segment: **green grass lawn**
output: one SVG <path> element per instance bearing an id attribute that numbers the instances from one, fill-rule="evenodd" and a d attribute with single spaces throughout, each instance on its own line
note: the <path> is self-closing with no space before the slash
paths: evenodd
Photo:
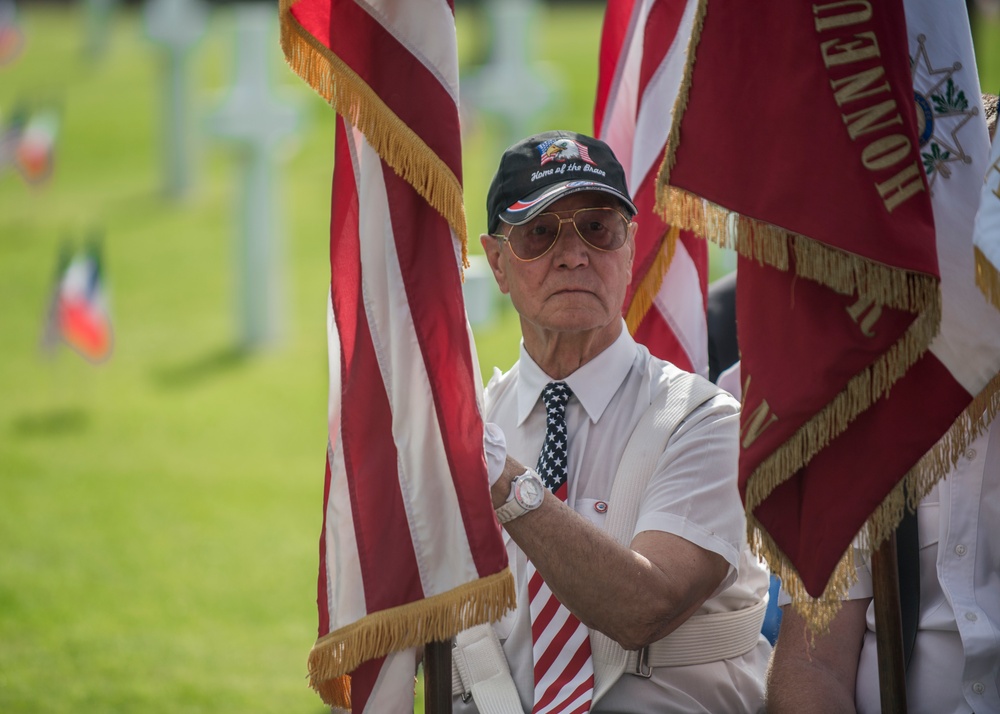
<path id="1" fill-rule="evenodd" d="M 84 55 L 82 8 L 24 7 L 19 13 L 28 43 L 18 62 L 0 68 L 0 117 L 21 103 L 57 102 L 62 116 L 55 173 L 49 183 L 31 187 L 10 171 L 0 176 L 0 711 L 5 714 L 116 713 L 322 712 L 326 709 L 306 684 L 306 658 L 316 633 L 315 585 L 322 499 L 327 378 L 325 320 L 329 195 L 334 129 L 332 110 L 284 66 L 275 34 L 271 59 L 276 92 L 301 110 L 302 126 L 275 167 L 282 219 L 281 244 L 286 303 L 283 340 L 254 355 L 241 351 L 235 317 L 238 279 L 235 269 L 239 155 L 204 132 L 234 73 L 233 7 L 214 10 L 206 35 L 190 56 L 191 104 L 197 147 L 187 198 L 169 201 L 162 192 L 162 57 L 145 38 L 139 13 L 125 10 L 115 18 L 105 56 L 93 62 Z M 111 361 L 94 367 L 64 347 L 47 357 L 39 346 L 59 245 L 66 237 L 80 242 L 93 229 L 103 230 L 106 275 L 117 343 Z M 486 119 L 468 137 L 470 233 L 480 233 L 486 184 L 506 137 Z M 485 369 L 514 362 L 518 329 L 511 310 L 501 310 L 495 327 L 480 331 L 479 353 Z M 585 43 L 562 59 L 591 69 L 571 76 L 579 85 L 575 129 L 589 130 L 595 44 Z M 464 10 L 459 19 L 467 54 L 483 44 L 484 18 Z M 560 11 L 576 32 L 597 37 L 600 11 Z"/>
<path id="2" fill-rule="evenodd" d="M 272 62 L 276 91 L 301 110 L 302 126 L 276 166 L 285 302 L 284 337 L 271 348 L 250 354 L 238 349 L 236 249 L 238 154 L 203 131 L 234 73 L 232 6 L 213 11 L 207 35 L 189 58 L 198 149 L 190 193 L 182 202 L 165 198 L 161 189 L 162 60 L 146 39 L 134 10 L 117 14 L 105 55 L 94 62 L 83 55 L 82 10 L 20 5 L 28 46 L 17 63 L 0 68 L 0 116 L 20 102 L 58 101 L 62 119 L 56 170 L 50 182 L 31 187 L 9 172 L 0 176 L 0 711 L 4 714 L 299 712 L 326 711 L 305 680 L 305 659 L 316 634 L 315 585 L 325 456 L 327 233 L 334 116 L 327 106 L 285 68 L 275 41 Z M 81 239 L 92 229 L 103 230 L 106 274 L 117 339 L 112 360 L 93 366 L 62 347 L 49 357 L 38 348 L 59 245 L 64 238 Z M 559 27 L 558 37 L 539 31 L 534 40 L 561 98 L 538 112 L 537 127 L 590 131 L 601 7 L 559 4 L 540 26 Z M 508 138 L 498 120 L 478 117 L 465 138 L 465 169 L 470 236 L 480 234 L 485 219 L 482 205 L 496 157 Z M 514 362 L 517 326 L 512 310 L 500 308 L 496 325 L 476 331 L 482 371 Z M 486 19 L 466 6 L 458 14 L 462 57 L 482 60 Z M 979 25 L 990 59 L 979 61 L 985 89 L 1000 90 L 1000 29 Z"/>

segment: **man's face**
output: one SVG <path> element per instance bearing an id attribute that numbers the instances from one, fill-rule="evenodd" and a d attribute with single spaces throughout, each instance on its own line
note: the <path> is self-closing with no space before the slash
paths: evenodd
<path id="1" fill-rule="evenodd" d="M 586 245 L 571 222 L 562 223 L 557 241 L 547 253 L 534 261 L 521 261 L 512 253 L 509 245 L 490 236 L 482 236 L 481 241 L 501 291 L 509 295 L 522 320 L 544 330 L 562 332 L 574 332 L 600 330 L 619 321 L 627 287 L 630 281 L 634 247 L 635 223 L 628 223 L 626 242 L 619 250 L 603 252 Z M 614 198 L 601 192 L 581 192 L 559 199 L 546 208 L 546 212 L 558 214 L 562 218 L 569 218 L 577 209 L 600 207 L 622 208 Z M 508 234 L 511 226 L 501 223 L 499 231 Z"/>

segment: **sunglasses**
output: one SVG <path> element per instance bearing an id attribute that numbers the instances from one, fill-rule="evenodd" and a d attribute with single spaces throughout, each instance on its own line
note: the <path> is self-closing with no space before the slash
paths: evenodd
<path id="1" fill-rule="evenodd" d="M 498 240 L 507 243 L 513 255 L 521 261 L 531 261 L 541 258 L 556 244 L 563 223 L 572 223 L 581 240 L 590 247 L 602 252 L 612 252 L 622 247 L 626 242 L 629 220 L 617 209 L 609 207 L 577 209 L 569 218 L 561 218 L 555 213 L 542 213 L 525 224 L 511 226 L 507 234 L 491 234 Z"/>

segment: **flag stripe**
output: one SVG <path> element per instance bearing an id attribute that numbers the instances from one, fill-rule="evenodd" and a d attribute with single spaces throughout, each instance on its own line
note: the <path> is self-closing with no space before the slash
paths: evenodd
<path id="1" fill-rule="evenodd" d="M 472 334 L 464 312 L 459 277 L 466 250 L 457 101 L 458 77 L 453 5 L 439 0 L 415 1 L 281 0 L 282 46 L 290 65 L 342 114 L 337 131 L 330 232 L 328 464 L 321 553 L 320 635 L 309 657 L 310 683 L 329 705 L 351 707 L 353 673 L 355 712 L 403 711 L 413 704 L 414 647 L 453 636 L 460 630 L 497 619 L 514 604 L 515 590 L 489 497 L 482 441 L 481 388 Z"/>
<path id="2" fill-rule="evenodd" d="M 330 594 L 328 588 L 328 582 L 330 574 L 327 559 L 327 552 L 326 541 L 328 508 L 332 477 L 329 452 L 329 448 L 325 464 L 325 473 L 323 503 L 322 528 L 319 540 L 319 559 L 320 563 L 318 572 L 317 583 L 318 629 L 317 637 L 324 635 L 330 631 Z"/>
<path id="3" fill-rule="evenodd" d="M 341 423 L 343 450 L 367 604 L 370 612 L 397 606 L 423 597 L 397 469 L 398 457 L 396 446 L 389 438 L 373 444 L 372 435 L 392 435 L 393 415 L 367 315 L 360 271 L 362 264 L 357 226 L 346 226 L 343 233 L 331 236 L 332 298 L 341 343 L 344 417 Z M 337 145 L 347 144 L 342 132 Z M 380 577 L 385 572 L 394 573 L 392 578 Z"/>
<path id="4" fill-rule="evenodd" d="M 677 38 L 683 16 L 688 3 L 676 2 L 653 2 L 644 23 L 642 64 L 639 77 L 640 95 L 644 99 L 640 104 L 640 113 L 645 107 L 650 112 L 655 104 L 646 100 L 647 92 L 654 83 L 654 75 L 663 70 L 663 63 L 670 49 L 674 46 L 673 42 L 665 42 L 664 38 Z M 673 99 L 676 95 L 675 89 L 669 96 Z M 662 126 L 669 127 L 669 122 L 662 122 Z M 672 104 L 669 109 L 673 109 Z"/>
<path id="5" fill-rule="evenodd" d="M 435 435 L 435 443 L 441 443 L 451 474 L 485 474 L 485 457 L 480 444 L 468 438 L 468 434 L 483 433 L 482 419 L 476 407 L 479 397 L 476 392 L 478 361 L 472 353 L 472 343 L 468 334 L 454 241 L 443 218 L 415 193 L 410 186 L 386 166 L 383 172 L 392 219 L 400 270 L 407 303 L 412 311 L 413 327 L 429 386 L 428 402 L 434 405 L 434 422 L 440 425 Z M 494 517 L 486 479 L 454 478 L 451 483 L 457 504 L 466 532 L 456 545 L 469 543 L 479 577 L 497 571 L 505 564 L 505 555 L 487 546 L 501 536 Z M 421 225 L 421 240 L 404 239 L 412 225 Z M 441 263 L 454 260 L 454 270 L 441 270 Z M 441 525 L 441 519 L 429 512 L 431 523 Z"/>
<path id="6" fill-rule="evenodd" d="M 292 15 L 313 32 L 316 39 L 350 67 L 392 112 L 435 153 L 461 182 L 461 143 L 454 140 L 460 130 L 456 101 L 432 70 L 413 60 L 411 49 L 403 44 L 373 16 L 354 0 L 301 0 L 291 6 Z M 434 41 L 435 30 L 427 29 L 428 40 Z M 445 44 L 446 38 L 442 35 L 437 41 Z M 422 6 L 426 13 L 428 7 L 425 2 Z M 434 111 L 427 111 L 427 107 L 434 107 Z"/>
<path id="7" fill-rule="evenodd" d="M 622 80 L 626 56 L 624 49 L 628 45 L 636 17 L 633 11 L 635 0 L 620 0 L 607 4 L 603 21 L 599 60 L 598 80 L 593 121 L 596 133 L 600 135 L 603 128 L 613 123 L 607 113 L 613 106 L 608 97 L 615 97 L 621 91 L 619 85 Z"/>
<path id="8" fill-rule="evenodd" d="M 479 542 L 500 537 L 483 478 L 426 480 L 425 473 L 447 464 L 451 474 L 485 474 L 485 462 L 480 442 L 468 440 L 465 435 L 482 431 L 471 371 L 472 355 L 461 304 L 457 260 L 446 224 L 437 212 L 365 145 L 360 145 L 361 161 L 371 163 L 360 213 L 363 236 L 375 236 L 388 230 L 387 240 L 364 240 L 361 247 L 364 290 L 385 389 L 391 401 L 392 435 L 400 444 L 399 481 L 407 508 L 406 518 L 419 562 L 424 597 L 436 594 L 502 567 L 504 559 L 494 548 L 473 571 L 465 568 L 476 556 L 470 552 L 470 532 L 485 531 Z M 461 519 L 441 519 L 438 509 L 462 513 L 459 488 L 478 511 Z M 400 239 L 413 225 L 420 225 L 424 242 Z M 437 275 L 436 292 L 421 285 Z M 457 386 L 461 374 L 467 375 L 468 384 Z M 442 427 L 439 417 L 443 408 L 448 420 Z M 435 247 L 435 234 L 445 242 Z M 452 282 L 451 301 L 445 288 Z M 442 270 L 442 259 L 451 266 Z M 449 443 L 457 448 L 449 453 Z"/>
<path id="9" fill-rule="evenodd" d="M 665 314 L 658 309 L 650 309 L 646 313 L 640 324 L 633 334 L 634 339 L 638 342 L 645 345 L 656 344 L 658 352 L 673 354 L 671 362 L 681 369 L 692 372 L 696 371 L 691 361 L 687 358 L 685 349 L 666 318 Z"/>
<path id="10" fill-rule="evenodd" d="M 645 0 L 640 3 L 611 1 L 605 13 L 597 99 L 595 103 L 595 131 L 611 145 L 626 171 L 636 207 L 638 227 L 632 279 L 627 291 L 624 313 L 632 334 L 656 356 L 708 376 L 706 308 L 709 254 L 703 240 L 683 230 L 676 239 L 654 208 L 656 203 L 656 171 L 662 161 L 674 107 L 683 75 L 696 4 Z"/>

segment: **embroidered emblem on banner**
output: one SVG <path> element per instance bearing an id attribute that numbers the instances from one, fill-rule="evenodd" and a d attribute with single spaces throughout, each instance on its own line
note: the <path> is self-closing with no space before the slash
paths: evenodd
<path id="1" fill-rule="evenodd" d="M 965 125 L 978 114 L 978 107 L 970 104 L 964 90 L 955 80 L 955 74 L 962 69 L 962 63 L 957 61 L 949 67 L 935 67 L 930 58 L 924 34 L 917 36 L 918 47 L 915 56 L 910 59 L 918 124 L 918 138 L 924 167 L 932 194 L 938 175 L 945 181 L 952 177 L 953 163 L 970 164 L 973 158 L 963 149 L 960 133 Z"/>

